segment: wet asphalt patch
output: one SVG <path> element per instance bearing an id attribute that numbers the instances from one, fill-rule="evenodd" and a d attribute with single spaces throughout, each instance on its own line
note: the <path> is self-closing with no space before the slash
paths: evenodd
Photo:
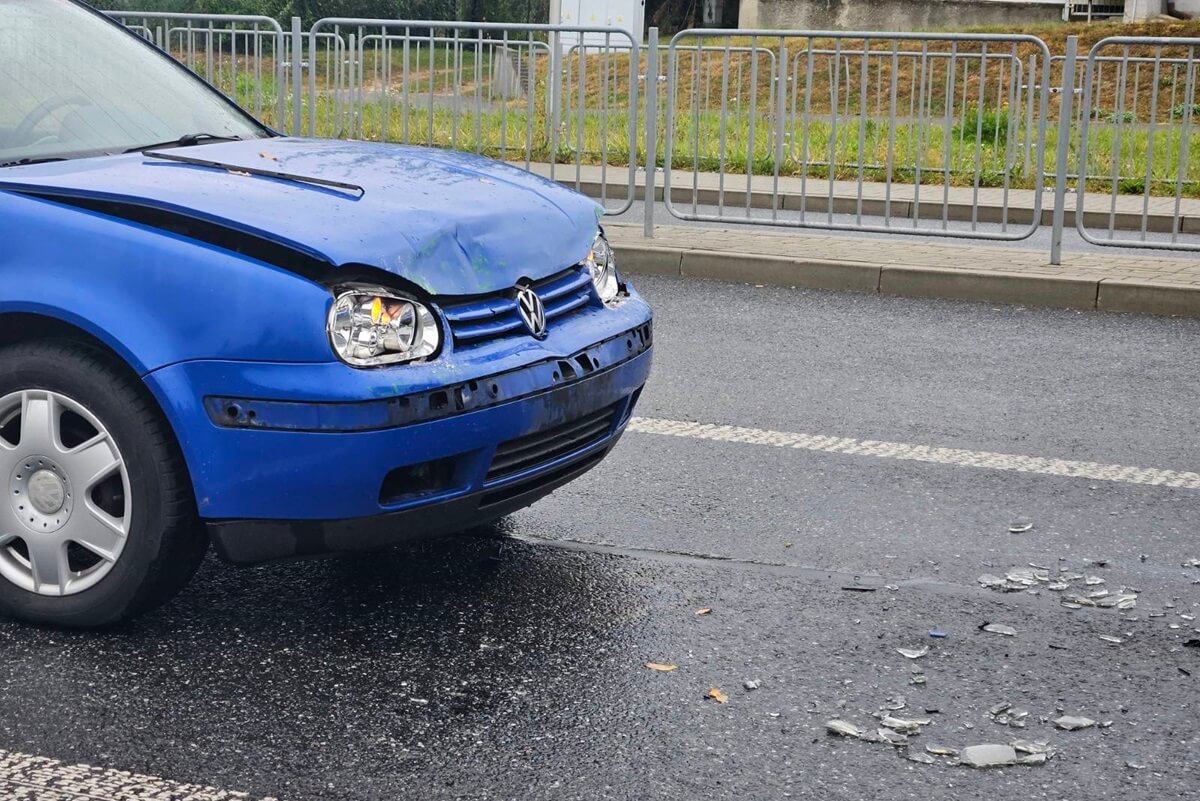
<path id="1" fill-rule="evenodd" d="M 1196 680 L 1198 649 L 1183 648 L 1184 634 L 1157 621 L 1122 622 L 1112 609 L 1063 610 L 1048 599 L 999 595 L 977 587 L 937 592 L 895 584 L 864 593 L 842 590 L 844 579 L 686 558 L 649 558 L 527 541 L 456 540 L 422 549 L 240 570 L 209 562 L 191 589 L 171 606 L 113 633 L 67 633 L 0 623 L 0 741 L 13 750 L 291 799 L 494 798 L 894 797 L 953 798 L 980 791 L 994 798 L 1104 797 L 1117 791 L 1184 799 L 1194 792 Z M 941 757 L 932 765 L 905 759 L 932 744 L 958 749 L 1019 739 L 1050 741 L 1055 754 L 1044 764 L 976 771 Z M 930 719 L 904 746 L 829 736 L 825 723 L 837 717 L 874 731 L 888 699 L 899 695 L 907 706 L 889 714 Z M 1003 701 L 1029 711 L 1020 731 L 996 723 L 988 710 Z M 1067 732 L 1053 726 L 1063 714 L 1112 724 Z M 1002 622 L 1017 631 L 1011 638 L 978 630 L 983 621 Z M 1127 629 L 1137 632 L 1117 646 L 1099 637 Z M 897 653 L 901 648 L 929 648 L 917 661 Z M 647 669 L 646 662 L 675 665 L 671 672 Z M 911 684 L 917 662 L 926 681 Z"/>

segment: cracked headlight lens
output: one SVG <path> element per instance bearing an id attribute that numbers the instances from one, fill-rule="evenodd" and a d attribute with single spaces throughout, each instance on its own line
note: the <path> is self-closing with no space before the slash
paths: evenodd
<path id="1" fill-rule="evenodd" d="M 616 299 L 619 291 L 619 285 L 615 257 L 611 248 L 602 231 L 597 233 L 585 263 L 591 275 L 594 286 L 599 296 L 603 302 L 608 303 Z"/>
<path id="2" fill-rule="evenodd" d="M 427 307 L 416 301 L 377 287 L 353 287 L 338 293 L 329 314 L 327 329 L 332 348 L 340 359 L 353 366 L 362 367 L 409 362 L 427 358 L 436 352 L 440 343 L 440 332 L 435 318 Z"/>

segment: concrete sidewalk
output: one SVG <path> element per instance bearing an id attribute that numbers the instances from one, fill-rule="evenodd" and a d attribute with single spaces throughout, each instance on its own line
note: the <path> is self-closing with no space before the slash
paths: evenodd
<path id="1" fill-rule="evenodd" d="M 676 207 L 689 212 L 693 203 L 702 206 L 715 206 L 721 199 L 730 216 L 745 216 L 748 195 L 751 208 L 784 210 L 822 215 L 829 213 L 912 219 L 915 204 L 920 219 L 998 224 L 1006 223 L 1018 230 L 1031 224 L 1039 193 L 1025 189 L 921 186 L 919 196 L 913 184 L 863 181 L 861 208 L 858 182 L 780 176 L 777 187 L 772 176 L 752 176 L 748 190 L 746 175 L 727 175 L 722 183 L 720 174 L 677 171 L 672 175 L 671 200 Z M 1085 199 L 1084 223 L 1088 229 L 1108 230 L 1110 219 L 1118 231 L 1141 231 L 1144 210 L 1148 232 L 1170 233 L 1175 220 L 1175 197 L 1130 195 L 1113 196 L 1089 192 Z M 605 198 L 609 207 L 629 196 L 629 168 L 582 165 L 560 164 L 553 167 L 554 180 L 598 199 Z M 1200 235 L 1200 199 L 1179 198 L 1180 233 Z M 1054 198 L 1052 181 L 1042 195 L 1039 213 L 1042 225 L 1050 225 Z M 1068 198 L 1065 225 L 1074 228 L 1077 197 L 1073 192 Z M 635 198 L 644 199 L 645 171 L 640 169 L 635 173 Z M 550 178 L 551 164 L 531 163 L 529 171 Z M 655 199 L 663 200 L 663 177 L 661 170 L 656 180 Z M 670 222 L 670 216 L 664 213 L 662 223 Z M 510 162 L 524 170 L 524 162 Z"/>
<path id="2" fill-rule="evenodd" d="M 620 266 L 631 273 L 690 276 L 762 284 L 1068 308 L 1200 317 L 1200 260 L 1094 253 L 1064 254 L 1062 267 L 1050 265 L 1045 251 L 987 247 L 961 241 L 933 244 L 906 241 L 903 237 L 881 238 L 839 237 L 757 227 L 727 229 L 663 225 L 656 228 L 654 239 L 645 239 L 641 225 L 607 223 L 605 227 L 617 250 Z"/>

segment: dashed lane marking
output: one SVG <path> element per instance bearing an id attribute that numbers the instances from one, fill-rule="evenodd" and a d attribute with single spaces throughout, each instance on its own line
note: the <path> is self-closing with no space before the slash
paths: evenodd
<path id="1" fill-rule="evenodd" d="M 225 791 L 199 785 L 178 783 L 157 777 L 95 767 L 83 764 L 68 764 L 53 759 L 0 750 L 0 797 L 8 801 L 148 801 L 245 801 L 250 798 L 246 793 Z"/>
<path id="2" fill-rule="evenodd" d="M 872 457 L 1103 481 L 1194 489 L 1200 489 L 1200 473 L 1192 472 L 969 450 L 833 436 L 775 431 L 734 426 L 650 418 L 634 418 L 629 425 L 630 431 L 691 439 L 751 444 L 818 452 Z"/>

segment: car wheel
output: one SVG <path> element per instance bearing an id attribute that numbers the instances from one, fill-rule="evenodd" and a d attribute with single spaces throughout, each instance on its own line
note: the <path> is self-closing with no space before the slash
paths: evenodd
<path id="1" fill-rule="evenodd" d="M 28 622 L 75 627 L 106 627 L 153 608 L 173 597 L 191 578 L 207 549 L 207 538 L 198 520 L 183 460 L 168 424 L 142 384 L 102 353 L 72 342 L 22 343 L 0 349 L 0 489 L 7 495 L 0 504 L 0 612 Z"/>

